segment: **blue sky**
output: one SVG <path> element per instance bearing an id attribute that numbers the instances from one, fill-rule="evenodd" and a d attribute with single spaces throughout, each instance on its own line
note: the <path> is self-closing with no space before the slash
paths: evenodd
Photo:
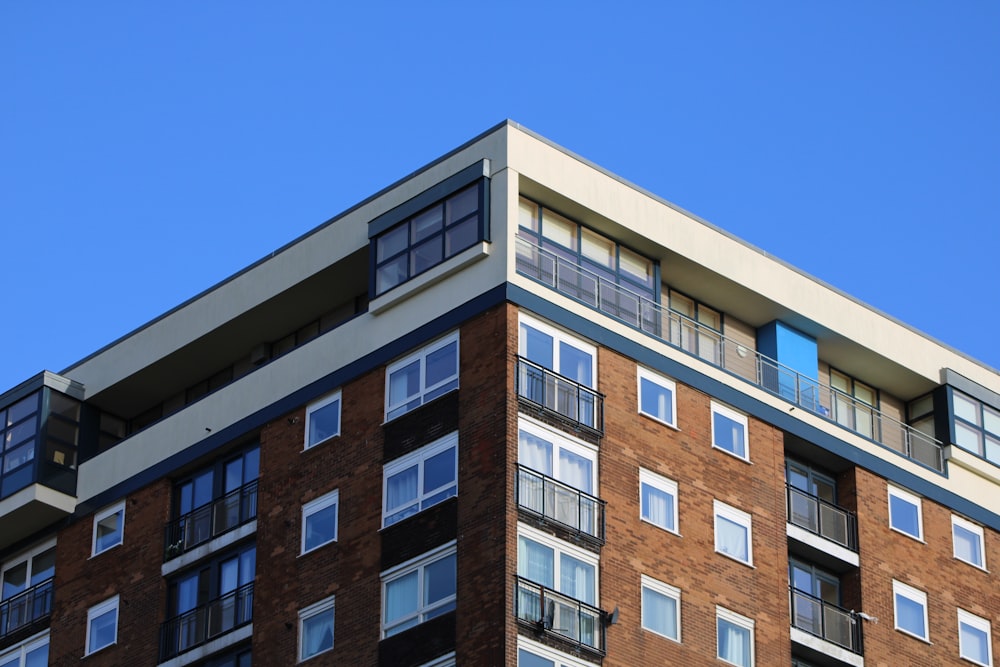
<path id="1" fill-rule="evenodd" d="M 834 286 L 995 368 L 1000 367 L 997 260 L 1000 216 L 1000 4 L 993 0 L 837 2 L 389 2 L 49 2 L 0 2 L 0 283 L 2 289 L 0 393 L 44 369 L 58 371 L 246 266 L 360 200 L 508 117 Z"/>

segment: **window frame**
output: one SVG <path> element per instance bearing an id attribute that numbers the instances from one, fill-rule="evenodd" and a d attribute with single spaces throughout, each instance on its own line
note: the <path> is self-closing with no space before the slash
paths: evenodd
<path id="1" fill-rule="evenodd" d="M 753 567 L 752 515 L 718 500 L 713 500 L 713 507 L 714 545 L 716 553 L 722 555 L 746 566 Z M 742 559 L 723 550 L 720 545 L 720 537 L 719 522 L 720 518 L 743 527 L 746 532 L 746 540 L 747 560 Z"/>
<path id="2" fill-rule="evenodd" d="M 88 608 L 86 626 L 85 651 L 84 656 L 88 656 L 109 647 L 117 644 L 118 632 L 118 628 L 120 617 L 120 595 L 116 595 Z M 94 628 L 93 624 L 95 620 L 104 616 L 113 611 L 114 613 L 114 633 L 111 641 L 95 648 L 91 644 Z"/>
<path id="3" fill-rule="evenodd" d="M 456 655 L 455 651 L 451 651 L 443 655 L 421 664 L 419 667 L 455 667 L 456 663 Z"/>
<path id="4" fill-rule="evenodd" d="M 335 594 L 316 602 L 298 611 L 298 657 L 297 662 L 301 663 L 314 657 L 335 650 Z M 332 641 L 331 646 L 305 656 L 305 622 L 331 611 L 330 628 Z"/>
<path id="5" fill-rule="evenodd" d="M 552 339 L 552 367 L 548 369 L 583 386 L 596 391 L 598 380 L 597 347 L 593 344 L 578 336 L 557 327 L 521 310 L 518 315 L 518 355 L 540 366 L 545 366 L 529 357 L 527 347 L 527 338 L 523 334 L 522 328 L 526 327 L 536 330 Z M 560 354 L 560 344 L 564 344 L 590 356 L 590 372 L 591 380 L 589 384 L 577 381 L 563 372 L 563 360 Z"/>
<path id="6" fill-rule="evenodd" d="M 723 607 L 716 605 L 716 658 L 728 664 L 733 664 L 739 667 L 754 667 L 755 663 L 755 620 L 744 616 Z M 725 658 L 721 655 L 722 652 L 720 626 L 720 621 L 724 621 L 739 628 L 746 630 L 749 636 L 749 663 L 746 665 L 741 665 L 733 662 Z"/>
<path id="7" fill-rule="evenodd" d="M 641 366 L 637 366 L 637 393 L 638 413 L 677 430 L 677 413 L 676 404 L 677 398 L 676 383 L 667 377 Z M 645 411 L 643 407 L 643 381 L 646 381 L 668 392 L 670 397 L 669 408 L 671 420 L 667 420 Z"/>
<path id="8" fill-rule="evenodd" d="M 122 545 L 124 541 L 124 528 L 126 508 L 125 499 L 94 514 L 92 534 L 92 547 L 91 558 L 118 546 Z M 116 542 L 98 549 L 98 529 L 101 522 L 114 515 L 120 515 L 118 530 L 117 528 L 118 537 Z"/>
<path id="9" fill-rule="evenodd" d="M 538 585 L 547 587 L 560 594 L 598 608 L 600 604 L 600 559 L 598 555 L 590 551 L 582 549 L 549 534 L 519 522 L 517 526 L 517 532 L 518 550 L 521 538 L 532 541 L 553 551 L 552 573 L 553 585 L 549 587 L 545 583 L 534 580 L 522 573 L 520 558 L 518 558 L 516 571 L 519 576 Z M 575 597 L 574 593 L 561 590 L 562 572 L 562 566 L 560 556 L 564 554 L 593 568 L 594 599 L 590 601 Z"/>
<path id="10" fill-rule="evenodd" d="M 534 469 L 528 466 L 522 455 L 521 433 L 523 432 L 549 443 L 552 447 L 549 477 L 559 482 L 595 497 L 599 497 L 598 490 L 598 448 L 591 444 L 573 437 L 566 433 L 553 428 L 544 423 L 523 415 L 519 415 L 518 422 L 518 463 L 540 474 L 547 474 L 543 471 Z M 591 463 L 590 490 L 582 489 L 577 487 L 566 480 L 559 466 L 561 459 L 558 452 L 563 449 L 578 457 L 587 459 Z"/>
<path id="11" fill-rule="evenodd" d="M 712 448 L 718 450 L 745 462 L 750 462 L 749 419 L 747 415 L 714 400 L 711 405 Z M 728 419 L 742 426 L 742 454 L 719 444 L 717 439 L 716 416 L 718 415 Z"/>
<path id="12" fill-rule="evenodd" d="M 9 647 L 0 650 L 0 664 L 5 664 L 12 659 L 17 660 L 18 667 L 25 665 L 25 659 L 29 653 L 37 650 L 43 646 L 49 647 L 50 643 L 50 637 L 49 630 L 45 630 L 43 634 L 34 636 L 26 641 L 19 642 Z M 49 664 L 47 658 L 45 664 Z"/>
<path id="13" fill-rule="evenodd" d="M 681 634 L 682 621 L 681 616 L 681 590 L 676 587 L 642 574 L 640 585 L 640 604 L 641 628 L 647 630 L 667 639 L 678 643 L 682 643 Z M 647 625 L 645 610 L 646 595 L 647 591 L 672 600 L 675 604 L 675 624 L 674 631 L 676 636 L 671 636 Z"/>
<path id="14" fill-rule="evenodd" d="M 984 667 L 992 667 L 993 663 L 993 654 L 991 624 L 989 619 L 983 618 L 962 609 L 957 609 L 959 657 Z M 964 646 L 962 630 L 963 625 L 967 626 L 974 630 L 985 633 L 987 653 L 987 662 L 982 662 L 976 658 L 970 657 L 964 653 Z"/>
<path id="15" fill-rule="evenodd" d="M 892 582 L 893 598 L 894 629 L 907 635 L 930 644 L 927 597 L 926 592 L 913 587 L 894 579 Z M 901 625 L 898 603 L 900 597 L 920 606 L 922 611 L 923 635 Z"/>
<path id="16" fill-rule="evenodd" d="M 384 421 L 389 422 L 406 414 L 445 394 L 458 389 L 461 371 L 460 364 L 460 332 L 456 330 L 387 365 L 385 371 L 385 408 Z M 426 377 L 427 357 L 447 347 L 453 342 L 455 346 L 455 373 L 430 386 L 426 386 Z M 415 362 L 419 362 L 419 388 L 415 394 L 407 396 L 395 403 L 391 403 L 391 382 L 393 373 L 405 368 Z M 417 401 L 417 405 L 409 405 Z"/>
<path id="17" fill-rule="evenodd" d="M 310 553 L 327 545 L 338 541 L 339 533 L 339 489 L 335 489 L 302 505 L 301 516 L 300 556 Z M 307 524 L 311 517 L 332 506 L 334 507 L 334 516 L 333 537 L 326 541 L 307 548 Z"/>
<path id="18" fill-rule="evenodd" d="M 531 654 L 535 657 L 547 660 L 553 663 L 554 667 L 593 667 L 592 663 L 583 661 L 571 655 L 562 652 L 549 646 L 530 639 L 518 633 L 517 638 L 517 658 L 519 666 L 520 653 L 522 650 Z"/>
<path id="19" fill-rule="evenodd" d="M 380 576 L 381 601 L 380 624 L 380 638 L 384 639 L 417 627 L 427 621 L 454 610 L 457 604 L 457 540 L 452 541 L 382 572 Z M 455 593 L 429 604 L 425 602 L 424 578 L 423 574 L 427 567 L 450 557 L 455 557 Z M 417 609 L 391 622 L 387 621 L 388 602 L 387 586 L 415 572 L 418 573 L 417 598 Z M 418 620 L 415 624 L 401 629 L 396 632 L 389 632 L 393 629 L 408 622 L 414 618 Z M 452 607 L 429 616 L 431 612 L 436 612 L 450 605 Z"/>
<path id="20" fill-rule="evenodd" d="M 892 485 L 888 485 L 888 516 L 890 529 L 896 532 L 923 543 L 924 541 L 923 532 L 922 509 L 922 499 L 918 496 L 902 489 Z M 894 524 L 893 514 L 893 497 L 912 506 L 916 509 L 917 534 L 914 534 Z"/>
<path id="21" fill-rule="evenodd" d="M 383 467 L 382 496 L 382 519 L 381 528 L 387 528 L 458 495 L 458 448 L 459 442 L 458 431 L 454 431 L 416 450 L 387 463 Z M 423 490 L 423 483 L 425 479 L 425 465 L 426 461 L 452 448 L 454 449 L 454 481 L 450 484 L 436 487 L 429 492 Z M 403 504 L 390 509 L 388 505 L 389 499 L 389 479 L 417 465 L 417 495 Z M 424 501 L 447 491 L 454 486 L 454 492 L 424 507 Z M 416 511 L 388 522 L 387 520 L 408 508 L 416 504 Z"/>
<path id="22" fill-rule="evenodd" d="M 640 467 L 639 472 L 639 492 L 640 520 L 661 529 L 679 536 L 679 508 L 678 485 L 676 481 Z M 644 484 L 672 498 L 672 509 L 670 521 L 670 526 L 660 524 L 647 517 L 644 510 L 644 497 L 643 490 Z"/>
<path id="23" fill-rule="evenodd" d="M 305 416 L 305 422 L 304 445 L 303 451 L 311 449 L 333 438 L 338 437 L 341 433 L 343 410 L 343 403 L 340 389 L 339 389 L 311 403 L 306 407 Z M 330 406 L 335 403 L 338 403 L 337 412 L 337 422 L 336 431 L 317 440 L 312 441 L 313 414 Z"/>
<path id="24" fill-rule="evenodd" d="M 985 536 L 983 527 L 953 513 L 951 517 L 952 532 L 953 552 L 954 558 L 982 570 L 987 570 L 985 548 Z M 960 556 L 958 552 L 958 543 L 955 538 L 955 531 L 956 527 L 973 534 L 977 539 L 977 548 L 979 563 L 971 561 Z"/>

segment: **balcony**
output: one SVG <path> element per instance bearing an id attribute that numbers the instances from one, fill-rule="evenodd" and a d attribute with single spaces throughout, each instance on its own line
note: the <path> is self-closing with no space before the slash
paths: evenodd
<path id="1" fill-rule="evenodd" d="M 53 579 L 49 578 L 7 599 L 0 602 L 0 650 L 48 626 L 51 614 L 53 597 Z"/>
<path id="2" fill-rule="evenodd" d="M 167 524 L 165 534 L 164 563 L 174 559 L 193 549 L 254 520 L 257 512 L 257 490 L 258 482 L 254 480 L 212 502 L 190 512 Z"/>
<path id="3" fill-rule="evenodd" d="M 545 521 L 549 521 L 583 539 L 602 546 L 605 541 L 605 502 L 597 498 L 522 465 L 518 465 L 517 490 L 518 505 L 521 510 Z"/>
<path id="4" fill-rule="evenodd" d="M 863 664 L 863 646 L 860 622 L 854 612 L 842 608 L 802 591 L 789 587 L 792 631 L 792 641 L 805 649 L 811 659 L 818 659 L 829 665 L 831 657 L 841 663 L 856 665 Z"/>
<path id="5" fill-rule="evenodd" d="M 787 530 L 788 536 L 802 545 L 806 555 L 823 565 L 838 571 L 846 569 L 840 564 L 831 560 L 836 558 L 855 568 L 859 565 L 858 550 L 857 517 L 850 511 L 786 484 L 786 506 L 788 526 Z"/>
<path id="6" fill-rule="evenodd" d="M 590 653 L 599 656 L 605 656 L 605 633 L 604 612 L 598 608 L 555 591 L 521 577 L 517 577 L 517 591 L 515 599 L 515 613 L 518 620 L 540 633 L 548 634 Z"/>
<path id="7" fill-rule="evenodd" d="M 611 282 L 522 238 L 516 240 L 516 266 L 519 273 L 659 340 L 689 353 L 848 430 L 882 445 L 924 466 L 940 472 L 944 472 L 944 449 L 939 441 L 880 412 L 875 408 L 804 375 L 737 342 L 725 338 L 721 333 Z"/>
<path id="8" fill-rule="evenodd" d="M 574 430 L 580 430 L 598 437 L 603 436 L 603 394 L 521 357 L 517 357 L 516 392 L 523 403 L 543 414 L 553 418 Z"/>
<path id="9" fill-rule="evenodd" d="M 166 661 L 190 650 L 205 645 L 211 641 L 252 622 L 253 592 L 252 582 L 169 620 L 161 626 L 160 641 L 160 662 Z"/>

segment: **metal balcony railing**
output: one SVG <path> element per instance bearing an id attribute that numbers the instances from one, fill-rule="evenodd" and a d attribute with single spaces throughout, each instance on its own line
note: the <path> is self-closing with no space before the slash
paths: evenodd
<path id="1" fill-rule="evenodd" d="M 834 542 L 854 552 L 858 552 L 858 536 L 856 515 L 850 511 L 786 484 L 786 510 L 789 523 Z"/>
<path id="2" fill-rule="evenodd" d="M 847 429 L 883 445 L 912 460 L 940 472 L 944 470 L 943 446 L 938 440 L 882 413 L 872 406 L 808 377 L 733 340 L 725 338 L 720 332 L 631 291 L 519 237 L 516 241 L 516 266 L 518 272 L 664 342 L 679 348 Z"/>
<path id="3" fill-rule="evenodd" d="M 842 608 L 805 592 L 790 587 L 791 622 L 793 627 L 830 642 L 859 655 L 863 654 L 861 626 L 855 613 Z"/>
<path id="4" fill-rule="evenodd" d="M 593 542 L 603 545 L 605 541 L 605 502 L 602 500 L 529 468 L 519 464 L 516 489 L 518 506 L 526 512 L 553 522 Z"/>
<path id="5" fill-rule="evenodd" d="M 164 661 L 204 644 L 213 639 L 252 622 L 253 592 L 252 582 L 171 619 L 161 626 L 160 643 L 160 662 Z"/>
<path id="6" fill-rule="evenodd" d="M 543 367 L 522 357 L 518 357 L 516 377 L 517 395 L 529 403 L 571 425 L 591 432 L 600 436 L 604 435 L 603 412 L 604 396 L 593 389 Z"/>
<path id="7" fill-rule="evenodd" d="M 53 595 L 53 578 L 49 578 L 27 589 L 0 602 L 0 641 L 19 630 L 48 620 L 51 614 Z"/>
<path id="8" fill-rule="evenodd" d="M 556 635 L 562 639 L 582 648 L 595 652 L 601 656 L 605 655 L 605 633 L 604 612 L 598 608 L 558 592 L 519 576 L 517 580 L 517 590 L 515 598 L 515 614 L 519 620 L 531 625 L 540 632 Z"/>
<path id="9" fill-rule="evenodd" d="M 258 482 L 254 480 L 214 501 L 192 511 L 168 523 L 165 529 L 164 563 L 208 541 L 255 519 L 257 512 L 257 490 Z"/>

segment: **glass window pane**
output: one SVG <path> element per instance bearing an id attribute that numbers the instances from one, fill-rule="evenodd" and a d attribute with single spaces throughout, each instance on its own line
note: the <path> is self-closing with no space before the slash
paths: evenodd
<path id="1" fill-rule="evenodd" d="M 411 252 L 411 265 L 412 275 L 416 275 L 425 271 L 440 263 L 443 258 L 443 250 L 440 237 L 430 240 L 414 248 Z"/>
<path id="2" fill-rule="evenodd" d="M 405 281 L 408 277 L 408 256 L 404 254 L 395 259 L 379 267 L 376 273 L 376 292 L 381 293 Z"/>
<path id="3" fill-rule="evenodd" d="M 455 482 L 456 478 L 455 460 L 456 456 L 456 448 L 450 448 L 427 459 L 424 465 L 424 493 L 428 493 L 434 490 Z"/>
<path id="4" fill-rule="evenodd" d="M 92 652 L 109 645 L 115 641 L 116 626 L 117 620 L 117 609 L 112 609 L 93 618 L 91 622 L 90 635 L 90 651 Z"/>
<path id="5" fill-rule="evenodd" d="M 896 606 L 896 623 L 898 627 L 918 636 L 922 637 L 926 637 L 926 629 L 924 619 L 924 606 L 919 602 L 896 592 L 895 596 Z"/>
<path id="6" fill-rule="evenodd" d="M 973 424 L 980 425 L 980 404 L 973 400 L 958 392 L 953 392 L 953 403 L 955 416 L 959 417 Z"/>
<path id="7" fill-rule="evenodd" d="M 714 427 L 714 444 L 741 457 L 745 457 L 745 436 L 744 425 L 725 415 L 717 412 L 713 413 Z"/>
<path id="8" fill-rule="evenodd" d="M 625 276 L 647 287 L 652 288 L 653 277 L 652 262 L 649 260 L 623 247 L 619 247 L 619 253 L 620 271 Z"/>
<path id="9" fill-rule="evenodd" d="M 748 528 L 725 517 L 716 515 L 717 541 L 719 551 L 744 562 L 748 561 Z"/>
<path id="10" fill-rule="evenodd" d="M 518 667 L 556 667 L 555 663 L 551 660 L 542 657 L 523 649 L 519 649 L 518 654 Z"/>
<path id="11" fill-rule="evenodd" d="M 445 234 L 445 256 L 450 257 L 465 249 L 470 247 L 475 244 L 478 239 L 479 224 L 477 218 L 471 218 L 460 224 L 448 229 Z"/>
<path id="12" fill-rule="evenodd" d="M 982 555 L 980 535 L 958 524 L 953 524 L 953 535 L 955 556 L 965 561 L 981 567 L 982 565 Z"/>
<path id="13" fill-rule="evenodd" d="M 340 400 L 335 400 L 309 413 L 310 423 L 309 445 L 315 444 L 321 441 L 338 434 L 340 427 Z"/>
<path id="14" fill-rule="evenodd" d="M 18 422 L 37 411 L 39 402 L 40 394 L 36 392 L 11 406 L 8 410 L 7 415 L 7 426 Z"/>
<path id="15" fill-rule="evenodd" d="M 543 212 L 542 231 L 544 237 L 566 248 L 576 251 L 577 247 L 576 237 L 577 225 L 547 210 Z"/>
<path id="16" fill-rule="evenodd" d="M 96 551 L 100 552 L 118 544 L 121 542 L 121 511 L 112 514 L 104 518 L 98 522 L 96 532 Z"/>
<path id="17" fill-rule="evenodd" d="M 428 354 L 426 358 L 426 387 L 432 387 L 441 382 L 457 375 L 457 342 L 452 342 Z"/>
<path id="18" fill-rule="evenodd" d="M 989 637 L 987 632 L 970 624 L 964 622 L 960 622 L 960 634 L 961 656 L 978 662 L 985 665 L 989 663 Z"/>
<path id="19" fill-rule="evenodd" d="M 410 224 L 411 233 L 410 238 L 410 243 L 415 244 L 437 233 L 442 229 L 443 217 L 442 205 L 437 205 L 419 214 L 413 218 Z"/>
<path id="20" fill-rule="evenodd" d="M 642 412 L 669 424 L 673 424 L 672 401 L 672 392 L 668 389 L 643 377 L 640 382 L 640 408 Z"/>
<path id="21" fill-rule="evenodd" d="M 407 247 L 408 224 L 402 224 L 393 229 L 386 232 L 378 237 L 376 243 L 376 262 L 381 263 L 387 259 L 396 255 L 405 250 Z"/>
<path id="22" fill-rule="evenodd" d="M 915 536 L 920 536 L 919 513 L 917 506 L 905 499 L 895 495 L 890 495 L 890 519 L 892 527 Z"/>
<path id="23" fill-rule="evenodd" d="M 463 218 L 476 212 L 478 208 L 478 195 L 479 189 L 478 185 L 473 185 L 458 193 L 450 197 L 446 202 L 446 219 L 445 224 L 450 225 Z"/>
<path id="24" fill-rule="evenodd" d="M 595 578 L 595 570 L 593 566 L 564 553 L 560 557 L 560 580 L 559 591 L 589 604 L 594 604 L 596 599 Z"/>
<path id="25" fill-rule="evenodd" d="M 456 595 L 456 556 L 453 554 L 429 564 L 424 569 L 424 586 L 425 604 L 429 605 L 452 596 Z"/>
<path id="26" fill-rule="evenodd" d="M 306 518 L 305 551 L 310 550 L 334 540 L 336 535 L 337 504 L 336 503 L 314 512 Z"/>
<path id="27" fill-rule="evenodd" d="M 552 336 L 544 333 L 532 327 L 522 324 L 520 330 L 523 349 L 527 359 L 538 365 L 550 370 L 554 370 L 554 344 Z"/>
<path id="28" fill-rule="evenodd" d="M 642 626 L 676 640 L 677 636 L 677 600 L 643 586 L 642 591 Z"/>
<path id="29" fill-rule="evenodd" d="M 418 393 L 420 389 L 420 360 L 415 360 L 409 364 L 395 371 L 390 375 L 389 388 L 389 404 L 394 406 L 404 402 L 408 398 Z"/>
<path id="30" fill-rule="evenodd" d="M 667 530 L 674 530 L 674 499 L 672 495 L 647 483 L 641 483 L 641 514 L 643 518 Z"/>
<path id="31" fill-rule="evenodd" d="M 982 443 L 982 431 L 959 421 L 954 422 L 956 444 L 963 448 L 978 454 L 983 454 Z"/>
<path id="32" fill-rule="evenodd" d="M 1000 412 L 984 406 L 984 428 L 988 431 L 999 436 L 1000 436 Z"/>
<path id="33" fill-rule="evenodd" d="M 330 609 L 316 614 L 303 620 L 302 627 L 303 638 L 302 657 L 307 658 L 333 648 L 334 639 L 333 635 L 334 625 L 334 610 Z"/>
<path id="34" fill-rule="evenodd" d="M 560 340 L 559 350 L 560 354 L 559 373 L 587 387 L 593 387 L 593 377 L 592 358 L 590 354 Z"/>
<path id="35" fill-rule="evenodd" d="M 551 548 L 524 537 L 518 536 L 518 571 L 519 575 L 548 588 L 554 588 L 554 550 Z"/>
<path id="36" fill-rule="evenodd" d="M 750 648 L 751 638 L 749 629 L 737 625 L 723 618 L 718 618 L 717 632 L 718 636 L 718 657 L 731 663 L 744 667 L 750 667 Z"/>
<path id="37" fill-rule="evenodd" d="M 581 236 L 581 255 L 585 258 L 591 260 L 599 265 L 613 270 L 615 266 L 615 244 L 610 240 L 594 232 L 583 228 Z"/>
<path id="38" fill-rule="evenodd" d="M 386 623 L 390 623 L 395 620 L 416 612 L 419 606 L 418 593 L 419 583 L 418 572 L 413 572 L 386 584 Z"/>

